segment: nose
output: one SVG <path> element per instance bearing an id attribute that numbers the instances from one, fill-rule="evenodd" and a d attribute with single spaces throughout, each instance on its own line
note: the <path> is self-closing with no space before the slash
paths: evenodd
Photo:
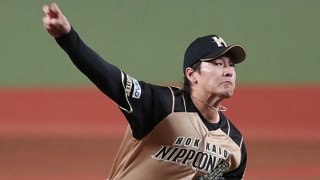
<path id="1" fill-rule="evenodd" d="M 228 66 L 224 68 L 223 75 L 226 77 L 232 77 L 234 73 L 234 71 L 233 67 L 229 66 Z"/>

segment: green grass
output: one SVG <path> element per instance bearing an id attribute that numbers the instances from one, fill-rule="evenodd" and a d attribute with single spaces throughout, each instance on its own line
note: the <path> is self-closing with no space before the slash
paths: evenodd
<path id="1" fill-rule="evenodd" d="M 107 1 L 99 0 L 87 1 L 83 0 L 75 1 L 66 1 L 58 0 L 58 4 L 83 39 L 103 57 L 138 79 L 156 83 L 171 82 L 177 82 L 182 80 L 182 61 L 184 52 L 189 43 L 199 36 L 215 33 L 222 36 L 229 44 L 240 43 L 246 48 L 248 56 L 245 62 L 237 66 L 239 83 L 248 84 L 316 84 L 320 83 L 319 59 L 320 53 L 317 49 L 319 45 L 320 35 L 318 20 L 320 16 L 318 9 L 320 2 L 315 0 L 306 1 L 294 0 L 270 1 L 255 0 L 233 1 L 229 0 L 223 1 L 164 0 L 160 1 L 152 0 L 143 0 L 129 1 L 119 0 Z M 0 8 L 1 38 L 0 57 L 0 86 L 45 86 L 86 85 L 90 83 L 70 62 L 67 56 L 44 30 L 42 26 L 42 5 L 51 2 L 42 0 L 25 1 L 17 0 L 2 0 Z"/>

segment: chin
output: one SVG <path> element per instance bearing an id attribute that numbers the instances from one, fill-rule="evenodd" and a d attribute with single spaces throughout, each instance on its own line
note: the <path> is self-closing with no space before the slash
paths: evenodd
<path id="1" fill-rule="evenodd" d="M 228 98 L 232 97 L 233 93 L 233 90 L 226 90 L 226 91 L 222 93 L 222 95 L 224 98 Z"/>
<path id="2" fill-rule="evenodd" d="M 223 97 L 226 98 L 231 98 L 233 94 L 224 94 Z"/>

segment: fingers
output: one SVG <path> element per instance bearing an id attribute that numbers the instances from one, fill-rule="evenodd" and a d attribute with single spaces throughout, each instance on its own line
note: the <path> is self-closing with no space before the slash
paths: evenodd
<path id="1" fill-rule="evenodd" d="M 60 24 L 59 20 L 55 19 L 50 19 L 49 17 L 45 16 L 42 20 L 45 27 L 56 26 Z"/>
<path id="2" fill-rule="evenodd" d="M 50 7 L 48 5 L 44 5 L 42 8 L 44 13 L 45 13 L 45 15 L 51 18 L 57 18 L 61 17 L 62 13 L 57 4 L 56 3 L 52 3 Z"/>
<path id="3" fill-rule="evenodd" d="M 52 3 L 51 6 L 52 11 L 53 11 L 58 14 L 60 15 L 63 13 L 61 11 L 56 3 Z"/>
<path id="4" fill-rule="evenodd" d="M 45 4 L 42 8 L 44 13 L 47 15 L 49 12 L 49 7 L 46 5 Z"/>
<path id="5" fill-rule="evenodd" d="M 53 27 L 58 25 L 58 23 L 59 19 L 56 18 L 54 14 L 52 9 L 50 9 L 50 7 L 46 5 L 43 6 L 43 10 L 45 14 L 45 15 L 42 19 L 44 28 L 48 30 L 48 31 L 53 28 Z"/>

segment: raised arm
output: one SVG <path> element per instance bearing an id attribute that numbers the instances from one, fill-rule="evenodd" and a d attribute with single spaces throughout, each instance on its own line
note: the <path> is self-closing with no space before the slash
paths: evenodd
<path id="1" fill-rule="evenodd" d="M 43 20 L 43 25 L 47 32 L 52 36 L 53 36 L 62 49 L 68 54 L 71 60 L 80 71 L 84 74 L 105 94 L 115 101 L 119 105 L 122 107 L 128 108 L 128 103 L 124 96 L 124 91 L 121 72 L 117 67 L 109 63 L 101 57 L 84 43 L 76 32 L 72 27 L 67 19 L 59 8 L 57 4 L 53 3 L 49 6 L 47 5 L 43 6 L 44 15 Z"/>
<path id="2" fill-rule="evenodd" d="M 125 115 L 133 130 L 134 137 L 139 139 L 146 135 L 157 123 L 171 112 L 172 94 L 168 87 L 157 87 L 141 81 L 136 80 L 123 72 L 118 68 L 105 60 L 83 42 L 56 4 L 52 4 L 51 6 L 44 6 L 43 9 L 45 15 L 43 19 L 43 25 L 50 35 L 53 36 L 62 49 L 68 54 L 71 60 L 80 71 L 84 74 L 105 94 L 118 104 Z M 159 104 L 169 103 L 169 106 L 163 106 Z"/>

